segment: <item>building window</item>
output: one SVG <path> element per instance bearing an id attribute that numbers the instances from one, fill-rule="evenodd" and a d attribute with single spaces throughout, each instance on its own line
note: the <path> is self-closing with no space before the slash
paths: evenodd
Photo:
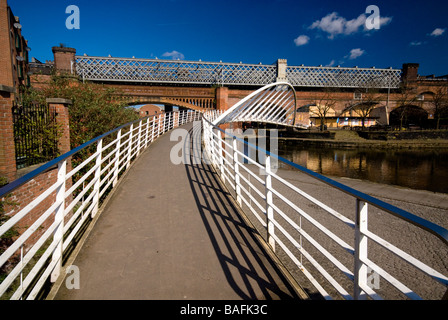
<path id="1" fill-rule="evenodd" d="M 18 78 L 21 79 L 23 78 L 23 67 L 22 65 L 18 65 Z"/>
<path id="2" fill-rule="evenodd" d="M 357 100 L 361 100 L 362 98 L 362 93 L 360 92 L 354 92 L 354 99 Z"/>
<path id="3" fill-rule="evenodd" d="M 16 49 L 20 51 L 21 47 L 21 43 L 19 34 L 15 34 L 15 43 Z"/>

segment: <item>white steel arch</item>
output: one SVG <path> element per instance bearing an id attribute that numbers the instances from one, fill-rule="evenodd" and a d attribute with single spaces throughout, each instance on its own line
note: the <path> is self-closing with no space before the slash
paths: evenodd
<path id="1" fill-rule="evenodd" d="M 306 128 L 305 124 L 296 123 L 296 111 L 297 107 L 295 90 L 291 84 L 287 82 L 276 82 L 260 88 L 243 99 L 219 116 L 213 123 L 215 125 L 232 122 L 259 122 Z"/>

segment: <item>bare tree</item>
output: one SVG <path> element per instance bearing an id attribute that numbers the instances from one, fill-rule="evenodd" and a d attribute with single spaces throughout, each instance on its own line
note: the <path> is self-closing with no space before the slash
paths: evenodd
<path id="1" fill-rule="evenodd" d="M 355 103 L 348 107 L 345 111 L 348 109 L 352 109 L 361 119 L 362 125 L 362 129 L 364 129 L 366 120 L 370 115 L 373 109 L 375 109 L 381 100 L 381 96 L 378 89 L 373 85 L 361 89 L 361 98 L 359 102 Z"/>
<path id="2" fill-rule="evenodd" d="M 415 88 L 409 86 L 404 83 L 401 87 L 399 96 L 396 102 L 397 104 L 396 111 L 396 115 L 397 113 L 400 123 L 400 131 L 403 127 L 403 122 L 405 122 L 405 120 L 408 114 L 410 107 L 414 105 L 417 100 L 416 91 L 415 93 Z"/>
<path id="3" fill-rule="evenodd" d="M 337 102 L 337 99 L 334 94 L 336 91 L 331 88 L 325 88 L 322 93 L 320 97 L 313 100 L 313 104 L 314 108 L 310 106 L 310 116 L 314 116 L 320 118 L 320 130 L 322 131 L 325 125 L 327 117 L 332 110 L 334 111 L 334 108 Z"/>
<path id="4" fill-rule="evenodd" d="M 433 98 L 431 102 L 431 108 L 433 112 L 434 116 L 434 118 L 436 121 L 436 129 L 439 129 L 440 125 L 440 119 L 445 115 L 448 113 L 448 86 L 444 85 L 446 86 L 439 86 L 435 91 L 433 95 Z"/>

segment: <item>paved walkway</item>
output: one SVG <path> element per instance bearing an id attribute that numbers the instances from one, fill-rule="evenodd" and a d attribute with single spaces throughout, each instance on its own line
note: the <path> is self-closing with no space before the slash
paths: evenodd
<path id="1" fill-rule="evenodd" d="M 274 261 L 270 259 L 257 240 L 255 231 L 245 225 L 231 199 L 230 195 L 223 190 L 208 166 L 202 163 L 174 165 L 170 160 L 171 148 L 179 142 L 171 142 L 169 132 L 152 144 L 133 165 L 104 209 L 73 263 L 80 270 L 80 289 L 67 290 L 64 281 L 54 299 L 269 299 L 300 298 L 285 279 Z M 183 127 L 192 132 L 192 124 Z"/>

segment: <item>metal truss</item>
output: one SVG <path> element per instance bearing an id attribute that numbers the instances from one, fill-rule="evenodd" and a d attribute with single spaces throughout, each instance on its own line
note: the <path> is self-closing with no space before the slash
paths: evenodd
<path id="1" fill-rule="evenodd" d="M 149 59 L 137 59 L 94 57 L 76 56 L 76 70 L 78 75 L 87 80 L 109 81 L 171 83 L 206 84 L 239 85 L 263 85 L 267 83 L 272 83 L 276 78 L 276 65 L 270 65 L 243 64 L 227 63 L 217 63 L 167 60 Z"/>
<path id="2" fill-rule="evenodd" d="M 290 66 L 286 68 L 286 76 L 288 80 L 293 86 L 316 87 L 334 87 L 357 88 L 398 88 L 401 81 L 401 70 L 397 69 L 357 68 L 321 67 Z"/>
<path id="3" fill-rule="evenodd" d="M 287 126 L 293 126 L 306 128 L 306 126 L 296 122 L 296 94 L 294 88 L 288 82 L 277 82 L 265 86 L 252 93 L 233 106 L 213 121 L 213 125 L 218 125 L 231 122 L 257 122 L 277 124 Z"/>
<path id="4" fill-rule="evenodd" d="M 288 82 L 297 87 L 330 87 L 363 88 L 369 87 L 382 88 L 397 88 L 401 81 L 401 70 L 397 69 L 322 67 L 288 66 L 282 71 L 286 74 L 281 74 L 276 64 L 270 65 L 234 63 L 218 63 L 197 61 L 146 59 L 103 57 L 76 56 L 76 73 L 85 80 L 99 81 L 168 83 L 236 85 L 263 86 L 275 82 L 278 78 Z"/>

